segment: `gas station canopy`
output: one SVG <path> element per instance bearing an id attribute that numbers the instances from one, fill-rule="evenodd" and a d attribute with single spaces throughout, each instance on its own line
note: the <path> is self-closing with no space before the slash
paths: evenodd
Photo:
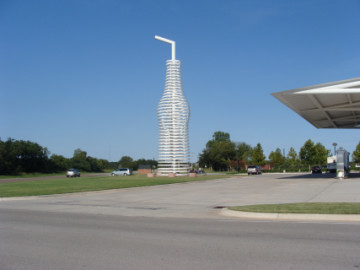
<path id="1" fill-rule="evenodd" d="M 360 128 L 360 77 L 357 78 L 312 86 L 273 93 L 272 95 L 294 111 L 317 128 L 346 128 L 351 129 Z"/>

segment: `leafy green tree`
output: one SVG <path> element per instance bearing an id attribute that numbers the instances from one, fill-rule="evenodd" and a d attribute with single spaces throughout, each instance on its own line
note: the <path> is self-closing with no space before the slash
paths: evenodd
<path id="1" fill-rule="evenodd" d="M 87 156 L 87 152 L 77 149 L 74 152 L 73 158 L 69 159 L 59 155 L 52 155 L 49 158 L 50 152 L 46 147 L 43 147 L 36 143 L 30 141 L 16 140 L 10 138 L 5 141 L 0 140 L 0 174 L 15 174 L 23 172 L 54 172 L 63 171 L 71 167 L 72 167 L 85 171 L 102 171 L 105 167 L 110 166 L 108 161 Z"/>
<path id="2" fill-rule="evenodd" d="M 16 140 L 9 138 L 6 142 L 0 141 L 0 173 L 5 174 L 14 174 L 20 172 L 47 172 L 48 155 L 49 153 L 48 149 L 43 147 L 36 143 L 30 141 Z"/>
<path id="3" fill-rule="evenodd" d="M 134 166 L 133 170 L 137 170 L 140 164 L 141 165 L 150 165 L 152 169 L 153 168 L 156 168 L 158 166 L 158 162 L 156 160 L 152 159 L 145 159 L 141 158 L 143 159 L 139 159 L 134 162 Z"/>
<path id="4" fill-rule="evenodd" d="M 359 142 L 352 154 L 352 158 L 355 163 L 360 163 L 360 142 Z"/>
<path id="5" fill-rule="evenodd" d="M 199 157 L 199 163 L 201 167 L 212 167 L 213 170 L 217 171 L 228 170 L 230 165 L 230 161 L 236 157 L 235 144 L 231 142 L 229 133 L 218 131 L 213 134 L 213 139 L 207 142 L 206 147 L 203 152 Z"/>
<path id="6" fill-rule="evenodd" d="M 298 155 L 296 151 L 292 146 L 289 150 L 288 155 L 287 153 L 287 158 L 289 162 L 291 161 L 295 161 L 299 159 Z"/>
<path id="7" fill-rule="evenodd" d="M 302 162 L 310 167 L 310 166 L 315 165 L 321 165 L 326 164 L 327 158 L 330 154 L 330 150 L 327 150 L 321 143 L 317 143 L 316 146 L 313 141 L 309 139 L 305 143 L 303 147 L 301 147 L 300 152 L 300 158 Z"/>
<path id="8" fill-rule="evenodd" d="M 280 168 L 284 163 L 284 157 L 281 152 L 281 149 L 279 148 L 277 148 L 274 153 L 273 151 L 272 151 L 269 156 L 269 160 L 273 162 L 274 166 L 275 167 Z"/>
<path id="9" fill-rule="evenodd" d="M 263 152 L 262 146 L 259 142 L 253 149 L 252 154 L 252 163 L 256 165 L 261 165 L 265 164 L 265 158 L 266 158 Z"/>
<path id="10" fill-rule="evenodd" d="M 217 141 L 217 142 L 221 141 L 225 141 L 230 142 L 230 134 L 226 132 L 219 131 L 215 131 L 217 132 L 214 132 L 213 137 L 213 141 Z"/>
<path id="11" fill-rule="evenodd" d="M 128 168 L 133 169 L 135 164 L 134 165 L 134 160 L 129 156 L 123 156 L 119 161 L 119 166 L 123 168 Z"/>
<path id="12" fill-rule="evenodd" d="M 211 165 L 215 171 L 223 171 L 228 170 L 229 166 L 229 162 L 235 158 L 235 152 L 234 145 L 230 142 L 224 141 L 220 141 L 212 145 L 210 152 Z"/>
<path id="13" fill-rule="evenodd" d="M 6 142 L 0 140 L 0 174 L 14 174 L 18 172 L 22 168 L 18 167 L 16 154 L 13 147 L 14 140 L 9 138 Z"/>
<path id="14" fill-rule="evenodd" d="M 290 168 L 299 168 L 300 164 L 300 160 L 298 155 L 294 148 L 292 147 L 291 147 L 286 158 L 286 161 Z"/>
<path id="15" fill-rule="evenodd" d="M 16 142 L 15 140 L 14 145 L 16 149 L 18 164 L 20 165 L 22 172 L 46 172 L 46 164 L 48 157 L 48 149 L 44 148 L 38 144 L 30 141 L 25 141 L 21 140 Z"/>
<path id="16" fill-rule="evenodd" d="M 203 153 L 199 154 L 199 166 L 205 168 L 211 168 L 211 165 L 210 152 L 209 148 L 205 148 L 202 152 Z"/>
<path id="17" fill-rule="evenodd" d="M 60 171 L 64 171 L 68 169 L 70 166 L 70 160 L 66 158 L 61 155 L 57 155 L 53 154 L 50 158 L 51 165 L 51 171 L 56 172 Z"/>
<path id="18" fill-rule="evenodd" d="M 87 159 L 87 152 L 82 150 L 79 148 L 75 150 L 74 149 L 74 154 L 72 159 L 71 160 L 71 166 L 80 170 L 86 171 L 89 172 L 91 171 L 91 166 Z"/>
<path id="19" fill-rule="evenodd" d="M 106 166 L 107 161 L 99 159 L 98 159 L 88 156 L 87 159 L 87 161 L 90 165 L 90 171 L 93 172 L 99 172 L 103 171 L 103 170 Z"/>
<path id="20" fill-rule="evenodd" d="M 315 146 L 313 141 L 310 139 L 308 139 L 301 148 L 300 151 L 300 158 L 303 164 L 308 165 L 309 167 L 314 164 L 314 158 L 316 154 Z"/>
<path id="21" fill-rule="evenodd" d="M 2 174 L 15 174 L 22 171 L 21 170 L 20 163 L 18 157 L 20 154 L 20 149 L 15 149 L 17 148 L 15 144 L 16 141 L 10 138 L 6 141 L 1 143 L 0 150 L 0 156 L 1 160 L 0 164 L 0 168 L 2 168 Z"/>
<path id="22" fill-rule="evenodd" d="M 235 144 L 236 153 L 236 157 L 240 160 L 241 160 L 246 163 L 248 163 L 251 161 L 252 151 L 252 147 L 244 142 L 240 142 Z"/>
<path id="23" fill-rule="evenodd" d="M 213 139 L 208 141 L 206 145 L 206 146 L 211 148 L 212 145 L 218 142 L 231 142 L 229 133 L 224 132 L 220 131 L 215 131 L 213 135 Z"/>
<path id="24" fill-rule="evenodd" d="M 330 154 L 331 151 L 326 149 L 325 146 L 320 143 L 318 143 L 314 146 L 315 148 L 315 150 L 314 163 L 322 166 L 323 165 L 327 163 L 327 158 Z"/>
<path id="25" fill-rule="evenodd" d="M 108 160 L 104 159 L 98 159 L 98 161 L 101 165 L 100 164 L 101 170 L 102 171 L 105 169 L 110 167 L 110 162 Z"/>

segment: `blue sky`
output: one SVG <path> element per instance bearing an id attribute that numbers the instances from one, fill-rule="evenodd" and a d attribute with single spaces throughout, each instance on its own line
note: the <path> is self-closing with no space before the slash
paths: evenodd
<path id="1" fill-rule="evenodd" d="M 189 128 L 191 159 L 195 161 L 215 131 L 229 132 L 232 141 L 245 142 L 253 146 L 260 142 L 267 156 L 278 147 L 287 151 L 292 146 L 298 151 L 307 139 L 322 143 L 330 151 L 334 142 L 352 152 L 360 141 L 359 130 L 318 130 L 273 97 L 270 93 L 296 88 L 359 77 L 360 57 L 360 0 L 305 0 L 299 1 L 277 0 L 201 0 L 197 1 L 149 0 L 78 0 L 50 1 L 46 0 L 20 1 L 1 0 L 0 6 L 0 136 L 2 140 L 9 138 L 34 141 L 48 148 L 52 153 L 72 157 L 74 149 L 81 148 L 91 156 L 116 161 L 125 155 L 137 158 L 157 159 L 158 131 L 156 109 L 164 88 L 165 76 L 165 61 L 171 58 L 171 46 L 154 39 L 155 34 L 176 41 L 176 58 L 182 61 L 183 90 L 191 108 Z"/>

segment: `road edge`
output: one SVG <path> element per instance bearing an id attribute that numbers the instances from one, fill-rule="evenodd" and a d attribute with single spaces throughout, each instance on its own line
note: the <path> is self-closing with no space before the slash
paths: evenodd
<path id="1" fill-rule="evenodd" d="M 220 212 L 220 215 L 224 216 L 251 219 L 277 220 L 285 220 L 304 221 L 308 220 L 315 221 L 341 221 L 356 222 L 360 222 L 360 215 L 353 215 L 323 214 L 291 214 L 269 213 L 247 212 L 231 210 L 227 208 L 223 208 Z"/>

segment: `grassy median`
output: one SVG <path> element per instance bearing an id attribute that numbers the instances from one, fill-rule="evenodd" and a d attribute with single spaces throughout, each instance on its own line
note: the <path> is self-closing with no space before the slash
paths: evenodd
<path id="1" fill-rule="evenodd" d="M 305 214 L 360 214 L 360 203 L 347 203 L 341 202 L 343 203 L 301 203 L 279 204 L 251 205 L 245 206 L 230 207 L 229 209 L 232 210 L 248 212 L 274 213 L 282 213 Z"/>
<path id="2" fill-rule="evenodd" d="M 113 177 L 109 176 L 97 176 L 74 178 L 62 178 L 38 180 L 31 180 L 15 182 L 0 183 L 0 197 L 10 197 L 31 196 L 44 195 L 59 194 L 79 192 L 98 191 L 103 190 L 127 188 L 133 187 L 148 186 L 187 182 L 200 181 L 224 178 L 228 178 L 229 176 L 220 175 L 215 175 L 191 177 L 177 177 L 173 178 L 165 177 L 160 177 L 148 178 L 147 176 L 139 175 L 133 175 L 131 176 L 117 176 Z"/>
<path id="3" fill-rule="evenodd" d="M 0 179 L 17 178 L 23 178 L 38 177 L 55 176 L 67 175 L 66 174 L 66 172 L 61 172 L 63 173 L 53 173 L 49 174 L 41 173 L 23 173 L 12 175 L 0 175 Z"/>

